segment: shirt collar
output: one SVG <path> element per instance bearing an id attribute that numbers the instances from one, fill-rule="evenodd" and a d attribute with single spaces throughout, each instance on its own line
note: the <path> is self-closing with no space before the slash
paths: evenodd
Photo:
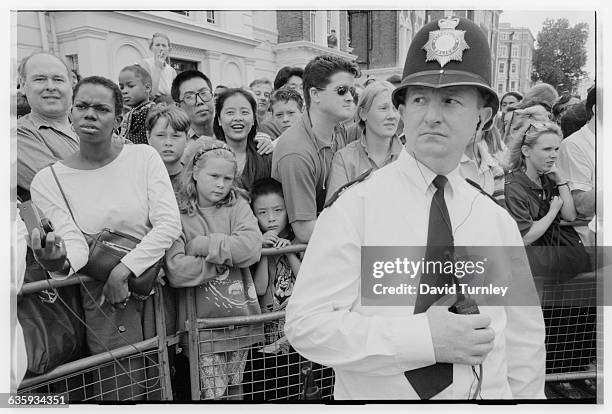
<path id="1" fill-rule="evenodd" d="M 428 167 L 416 159 L 406 150 L 400 152 L 397 162 L 398 162 L 404 174 L 415 186 L 422 194 L 426 194 L 431 188 L 433 193 L 435 188 L 433 185 L 433 180 L 438 174 L 434 172 Z M 452 197 L 464 180 L 459 173 L 459 164 L 455 169 L 445 175 L 448 181 L 448 185 L 445 187 L 449 189 L 448 194 Z"/>
<path id="2" fill-rule="evenodd" d="M 334 151 L 337 147 L 338 136 L 344 133 L 344 128 L 342 123 L 338 123 L 334 128 L 332 132 L 333 137 L 330 143 L 326 143 L 317 138 L 312 128 L 312 121 L 311 121 L 308 109 L 306 109 L 302 115 L 302 124 L 307 135 L 319 153 L 323 149 L 330 148 Z"/>
<path id="3" fill-rule="evenodd" d="M 391 137 L 390 144 L 388 150 L 387 155 L 384 162 L 386 163 L 390 158 L 399 155 L 403 147 L 396 134 Z M 360 133 L 359 144 L 361 148 L 369 159 L 371 159 L 367 148 L 365 134 L 361 128 L 359 128 Z"/>
<path id="4" fill-rule="evenodd" d="M 67 116 L 61 119 L 53 119 L 47 118 L 37 113 L 30 112 L 27 116 L 30 121 L 37 130 L 43 127 L 46 128 L 50 128 L 61 133 L 66 136 L 71 138 L 78 142 L 78 138 L 74 129 Z"/>
<path id="5" fill-rule="evenodd" d="M 188 131 L 187 132 L 187 136 L 188 140 L 197 140 L 199 137 L 199 135 L 190 127 Z"/>

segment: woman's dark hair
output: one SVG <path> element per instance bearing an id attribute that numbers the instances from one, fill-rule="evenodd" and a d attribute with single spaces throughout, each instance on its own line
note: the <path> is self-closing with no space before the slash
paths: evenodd
<path id="1" fill-rule="evenodd" d="M 258 127 L 256 111 L 257 105 L 255 99 L 251 93 L 242 88 L 231 88 L 224 91 L 219 95 L 215 104 L 215 114 L 213 122 L 213 131 L 217 139 L 226 142 L 225 134 L 219 120 L 222 109 L 225 101 L 232 96 L 239 95 L 243 96 L 249 103 L 251 107 L 253 115 L 253 125 L 247 136 L 247 148 L 256 151 L 256 144 L 254 140 Z"/>
<path id="2" fill-rule="evenodd" d="M 500 103 L 508 96 L 512 96 L 516 98 L 518 100 L 516 101 L 521 101 L 523 99 L 523 95 L 518 92 L 514 91 L 509 91 L 511 92 L 507 92 L 501 97 L 500 102 Z"/>
<path id="3" fill-rule="evenodd" d="M 308 63 L 304 71 L 303 83 L 304 97 L 306 108 L 310 108 L 310 89 L 314 87 L 317 88 L 325 88 L 329 83 L 332 76 L 337 73 L 342 72 L 346 72 L 353 75 L 356 79 L 361 73 L 359 67 L 354 63 L 343 58 L 330 55 L 322 55 L 314 58 Z"/>
<path id="4" fill-rule="evenodd" d="M 585 107 L 585 101 L 581 101 L 568 109 L 561 117 L 560 124 L 563 135 L 563 138 L 567 138 L 570 135 L 582 128 L 588 121 L 588 115 L 587 111 Z"/>
<path id="5" fill-rule="evenodd" d="M 285 85 L 292 76 L 296 76 L 303 79 L 304 70 L 298 67 L 285 66 L 279 70 L 274 80 L 274 88 L 275 90 L 279 89 Z"/>
<path id="6" fill-rule="evenodd" d="M 91 76 L 85 78 L 78 82 L 74 89 L 73 98 L 73 104 L 75 100 L 81 87 L 86 84 L 100 85 L 105 87 L 111 90 L 113 94 L 115 115 L 118 116 L 122 114 L 123 108 L 123 101 L 122 94 L 117 84 L 107 78 L 99 76 Z"/>
<path id="7" fill-rule="evenodd" d="M 215 105 L 215 116 L 213 122 L 213 129 L 216 139 L 226 142 L 225 134 L 219 123 L 220 116 L 225 101 L 229 98 L 236 95 L 240 95 L 246 98 L 251 107 L 253 119 L 253 124 L 247 136 L 247 140 L 246 151 L 247 155 L 241 178 L 243 188 L 250 192 L 253 181 L 259 178 L 269 177 L 271 169 L 271 155 L 262 156 L 257 153 L 257 145 L 254 139 L 257 133 L 258 125 L 256 112 L 257 104 L 253 94 L 242 88 L 231 88 L 224 91 L 219 95 Z"/>
<path id="8" fill-rule="evenodd" d="M 580 100 L 580 98 L 576 96 L 568 94 L 565 94 L 559 97 L 559 98 L 553 106 L 552 111 L 554 117 L 557 117 L 561 114 L 563 105 L 564 105 L 568 102 L 573 98 L 578 98 L 576 99 Z"/>

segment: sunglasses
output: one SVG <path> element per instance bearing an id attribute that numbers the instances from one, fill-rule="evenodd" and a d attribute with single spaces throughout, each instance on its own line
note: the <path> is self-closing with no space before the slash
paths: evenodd
<path id="1" fill-rule="evenodd" d="M 352 86 L 343 85 L 333 89 L 339 96 L 343 96 L 348 92 L 350 92 L 352 96 L 356 96 L 356 89 Z M 317 89 L 322 90 L 328 90 L 328 88 L 318 88 L 317 86 Z"/>
<path id="2" fill-rule="evenodd" d="M 532 129 L 536 132 L 541 132 L 546 130 L 550 128 L 549 124 L 548 124 L 541 122 L 531 122 L 523 134 L 522 140 L 521 143 L 521 148 L 525 143 L 525 141 L 528 134 Z"/>

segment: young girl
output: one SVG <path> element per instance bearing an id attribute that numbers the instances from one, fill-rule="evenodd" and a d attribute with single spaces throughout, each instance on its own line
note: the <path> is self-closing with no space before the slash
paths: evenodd
<path id="1" fill-rule="evenodd" d="M 521 137 L 516 137 L 509 154 L 509 167 L 511 171 L 506 176 L 505 190 L 506 196 L 506 207 L 517 223 L 523 239 L 534 276 L 546 276 L 555 280 L 562 281 L 572 277 L 581 272 L 586 271 L 588 260 L 584 247 L 572 226 L 559 226 L 561 218 L 567 221 L 575 220 L 576 212 L 571 194 L 565 178 L 554 168 L 561 139 L 560 128 L 552 122 L 531 122 Z"/>
<path id="2" fill-rule="evenodd" d="M 256 220 L 240 190 L 234 184 L 237 168 L 236 156 L 225 143 L 214 140 L 203 140 L 191 149 L 182 177 L 178 198 L 183 230 L 182 234 L 166 254 L 167 276 L 172 287 L 196 287 L 196 310 L 198 318 L 209 318 L 260 314 L 256 291 L 248 266 L 259 261 L 262 243 L 262 236 Z M 200 332 L 199 340 L 201 391 L 203 399 L 219 398 L 225 394 L 233 395 L 239 392 L 240 387 L 231 387 L 241 383 L 249 345 L 261 341 L 262 328 L 250 325 L 223 332 Z M 179 323 L 183 326 L 186 319 L 186 303 L 179 302 Z M 186 348 L 187 344 L 182 342 L 181 347 Z"/>

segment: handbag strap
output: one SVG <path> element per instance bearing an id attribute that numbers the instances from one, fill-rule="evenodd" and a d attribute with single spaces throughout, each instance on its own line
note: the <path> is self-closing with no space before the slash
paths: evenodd
<path id="1" fill-rule="evenodd" d="M 61 185 L 55 171 L 53 167 L 53 165 L 49 165 L 50 168 L 56 183 L 58 187 L 66 205 L 72 218 L 72 219 L 76 226 L 83 233 L 75 218 L 72 210 Z"/>

